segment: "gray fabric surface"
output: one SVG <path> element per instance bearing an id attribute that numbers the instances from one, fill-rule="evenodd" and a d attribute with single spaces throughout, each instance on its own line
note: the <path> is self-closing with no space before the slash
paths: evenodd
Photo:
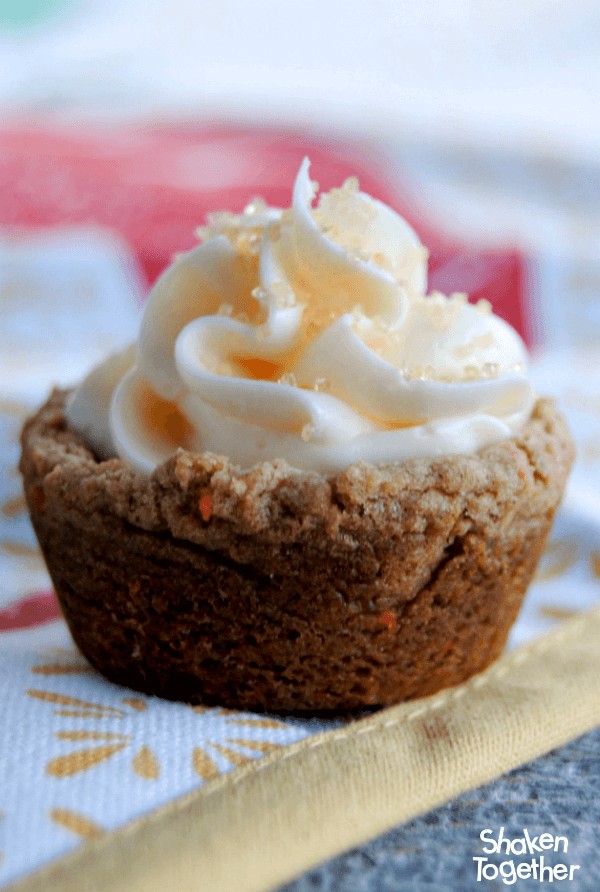
<path id="1" fill-rule="evenodd" d="M 396 828 L 360 848 L 353 849 L 281 888 L 279 892 L 395 892 L 399 890 L 430 892 L 512 889 L 517 890 L 569 889 L 578 892 L 598 892 L 600 888 L 600 728 L 564 747 L 513 771 L 494 782 L 476 789 L 429 813 Z M 514 839 L 522 836 L 525 827 L 532 836 L 546 832 L 568 838 L 568 853 L 544 852 L 545 863 L 580 864 L 572 880 L 542 882 L 532 879 L 519 879 L 511 886 L 500 879 L 477 882 L 477 865 L 472 859 L 483 854 L 479 833 L 489 827 L 496 837 L 502 825 L 505 835 Z M 530 861 L 532 855 L 492 855 L 490 863 L 512 858 L 516 864 Z"/>

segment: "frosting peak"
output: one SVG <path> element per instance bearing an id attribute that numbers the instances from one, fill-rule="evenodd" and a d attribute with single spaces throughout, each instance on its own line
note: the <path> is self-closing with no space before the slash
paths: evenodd
<path id="1" fill-rule="evenodd" d="M 387 206 L 359 191 L 355 178 L 321 196 L 313 208 L 317 186 L 310 181 L 308 158 L 297 174 L 290 210 L 272 209 L 257 198 L 240 214 L 214 213 L 199 234 L 204 243 L 178 258 L 155 284 L 144 311 L 138 347 L 95 369 L 72 396 L 68 409 L 69 422 L 87 437 L 102 457 L 115 452 L 136 469 L 148 473 L 178 447 L 220 453 L 247 468 L 260 461 L 283 457 L 293 466 L 333 473 L 360 459 L 383 464 L 411 458 L 472 451 L 512 435 L 528 419 L 534 396 L 525 372 L 526 350 L 516 331 L 491 313 L 489 304 L 470 305 L 464 295 L 425 295 L 427 252 L 410 226 Z"/>

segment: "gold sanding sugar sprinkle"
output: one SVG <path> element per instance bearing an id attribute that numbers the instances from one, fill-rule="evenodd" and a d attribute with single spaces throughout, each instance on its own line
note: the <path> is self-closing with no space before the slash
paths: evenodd
<path id="1" fill-rule="evenodd" d="M 218 236 L 225 236 L 240 254 L 253 256 L 259 253 L 264 231 L 264 221 L 254 221 L 254 217 L 259 215 L 267 209 L 263 202 L 260 211 L 257 206 L 258 199 L 248 205 L 243 214 L 239 215 L 226 211 L 213 212 L 207 216 L 207 225 L 197 228 L 196 233 L 201 242 L 205 242 Z M 258 208 L 248 212 L 248 208 Z"/>
<path id="2" fill-rule="evenodd" d="M 279 309 L 290 307 L 295 305 L 295 298 L 293 292 L 283 283 L 275 282 L 272 287 L 268 289 L 261 286 L 256 287 L 250 292 L 253 299 L 249 306 L 249 313 L 246 313 L 246 320 L 252 322 L 255 326 L 255 331 L 257 326 L 267 323 L 272 305 Z M 239 321 L 245 321 L 242 317 L 242 313 L 238 313 L 235 318 Z"/>
<path id="3" fill-rule="evenodd" d="M 301 433 L 301 437 L 304 442 L 309 442 L 314 436 L 316 432 L 316 426 L 312 423 L 308 423 L 303 426 Z"/>
<path id="4" fill-rule="evenodd" d="M 276 242 L 280 240 L 281 234 L 281 225 L 278 221 L 277 223 L 271 223 L 268 230 L 268 235 L 271 241 Z"/>
<path id="5" fill-rule="evenodd" d="M 436 380 L 436 376 L 435 369 L 430 365 L 425 366 L 413 366 L 410 368 L 405 367 L 401 370 L 404 380 L 408 381 L 419 380 L 425 381 L 426 380 Z"/>
<path id="6" fill-rule="evenodd" d="M 334 188 L 320 196 L 318 206 L 312 211 L 313 217 L 321 232 L 353 256 L 364 261 L 374 260 L 373 256 L 364 251 L 362 245 L 364 234 L 377 217 L 377 210 L 371 202 L 361 198 L 358 192 L 358 179 L 351 177 L 339 188 Z M 378 256 L 383 257 L 379 251 Z"/>
<path id="7" fill-rule="evenodd" d="M 278 383 L 285 385 L 296 387 L 298 386 L 296 376 L 291 372 L 289 372 L 284 374 L 278 379 Z"/>
<path id="8" fill-rule="evenodd" d="M 359 179 L 355 176 L 349 176 L 344 182 L 341 188 L 340 192 L 353 193 L 357 193 L 359 190 Z"/>
<path id="9" fill-rule="evenodd" d="M 331 382 L 327 378 L 323 377 L 319 377 L 314 381 L 313 389 L 317 392 L 326 392 L 330 390 L 331 386 Z"/>
<path id="10" fill-rule="evenodd" d="M 494 344 L 494 338 L 489 332 L 473 338 L 465 344 L 457 346 L 453 351 L 454 355 L 458 358 L 466 358 L 472 354 L 473 350 L 479 349 L 483 350 L 493 346 Z M 486 363 L 486 365 L 495 365 L 491 363 Z M 497 367 L 496 372 L 500 369 Z"/>
<path id="11" fill-rule="evenodd" d="M 481 377 L 480 370 L 476 365 L 471 364 L 464 366 L 463 375 L 463 379 L 469 381 L 476 380 Z"/>
<path id="12" fill-rule="evenodd" d="M 454 296 L 447 297 L 440 292 L 434 291 L 429 295 L 416 297 L 417 302 L 427 314 L 428 322 L 438 331 L 443 331 L 448 330 L 455 325 L 461 313 L 466 300 L 462 300 L 460 296 L 456 300 Z"/>
<path id="13" fill-rule="evenodd" d="M 269 209 L 263 198 L 257 196 L 252 199 L 245 207 L 243 211 L 243 216 L 245 217 L 265 214 L 264 213 Z"/>
<path id="14" fill-rule="evenodd" d="M 430 306 L 438 306 L 456 312 L 461 310 L 468 302 L 468 295 L 463 292 L 454 292 L 449 295 L 445 295 L 442 291 L 435 290 L 427 295 L 423 295 L 420 299 L 424 301 L 425 305 Z"/>
<path id="15" fill-rule="evenodd" d="M 500 371 L 500 367 L 499 363 L 489 362 L 485 362 L 482 367 L 483 377 L 495 377 L 499 375 Z"/>
<path id="16" fill-rule="evenodd" d="M 390 259 L 380 251 L 379 251 L 372 254 L 369 259 L 379 268 L 391 274 L 396 273 L 396 268 Z"/>
<path id="17" fill-rule="evenodd" d="M 240 216 L 228 211 L 215 211 L 207 215 L 207 223 L 205 227 L 199 227 L 198 232 L 209 230 L 223 230 L 231 228 L 236 228 L 240 223 Z"/>
<path id="18" fill-rule="evenodd" d="M 279 309 L 285 309 L 295 306 L 296 302 L 295 295 L 291 287 L 284 282 L 280 281 L 276 281 L 271 284 L 270 289 L 275 307 Z"/>
<path id="19" fill-rule="evenodd" d="M 493 346 L 495 342 L 492 334 L 489 332 L 476 337 L 473 340 L 473 345 L 480 349 L 486 349 L 489 347 Z"/>
<path id="20" fill-rule="evenodd" d="M 216 374 L 224 376 L 233 376 L 234 374 L 233 369 L 230 363 L 224 362 L 218 362 L 212 370 Z"/>
<path id="21" fill-rule="evenodd" d="M 268 302 L 269 294 L 267 290 L 261 286 L 258 286 L 251 290 L 251 296 L 256 299 L 260 303 L 264 303 Z"/>
<path id="22" fill-rule="evenodd" d="M 304 340 L 309 340 L 315 337 L 336 319 L 338 315 L 335 309 L 326 305 L 309 303 L 305 307 L 301 321 L 303 336 Z"/>
<path id="23" fill-rule="evenodd" d="M 349 176 L 343 183 L 341 187 L 333 187 L 328 192 L 321 195 L 319 201 L 319 208 L 324 204 L 331 203 L 337 203 L 346 201 L 353 196 L 357 195 L 359 191 L 359 179 L 355 176 Z M 318 187 L 318 184 L 314 183 L 312 184 Z"/>
<path id="24" fill-rule="evenodd" d="M 470 364 L 466 365 L 462 371 L 462 375 L 447 375 L 441 374 L 433 375 L 437 380 L 450 382 L 458 380 L 467 381 L 473 381 L 498 377 L 501 369 L 500 364 L 492 362 L 487 362 L 480 365 Z"/>
<path id="25" fill-rule="evenodd" d="M 249 230 L 245 229 L 237 232 L 232 242 L 238 253 L 248 255 L 258 255 L 262 241 L 262 227 L 258 230 Z"/>

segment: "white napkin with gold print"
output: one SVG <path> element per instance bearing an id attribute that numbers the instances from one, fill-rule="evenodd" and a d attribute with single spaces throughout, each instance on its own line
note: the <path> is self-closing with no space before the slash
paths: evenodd
<path id="1" fill-rule="evenodd" d="M 51 382 L 52 368 L 40 367 L 38 376 L 20 377 L 15 363 L 13 376 L 4 369 L 0 401 L 0 681 L 0 885 L 22 878 L 73 849 L 183 796 L 262 759 L 298 755 L 293 745 L 315 735 L 323 739 L 323 753 L 339 739 L 329 735 L 333 723 L 281 719 L 219 709 L 194 708 L 141 695 L 111 684 L 92 671 L 74 647 L 49 591 L 50 584 L 28 521 L 15 468 L 18 458 L 17 438 L 25 414 Z M 579 457 L 550 544 L 511 639 L 512 646 L 531 640 L 563 619 L 598 604 L 600 587 L 600 387 L 597 376 L 595 351 L 539 359 L 535 373 L 540 392 L 557 394 L 578 441 Z M 62 357 L 72 338 L 91 330 L 118 341 L 135 319 L 129 296 L 136 282 L 120 280 L 125 311 L 94 318 L 94 302 L 64 327 L 53 317 L 53 350 Z M 87 266 L 87 274 L 94 280 L 100 304 L 104 298 L 99 282 L 110 282 L 112 298 L 124 268 L 118 249 L 102 238 L 95 242 L 95 261 Z M 30 306 L 30 325 L 41 329 L 24 333 L 22 346 L 48 327 L 42 303 Z M 75 243 L 71 232 L 67 240 L 53 240 L 53 250 L 61 249 L 64 276 Z M 430 707 L 411 706 L 407 721 L 425 714 Z M 381 736 L 400 719 L 387 720 L 381 713 Z M 374 833 L 381 825 L 372 819 L 360 832 Z M 22 347 L 12 345 L 14 357 Z"/>

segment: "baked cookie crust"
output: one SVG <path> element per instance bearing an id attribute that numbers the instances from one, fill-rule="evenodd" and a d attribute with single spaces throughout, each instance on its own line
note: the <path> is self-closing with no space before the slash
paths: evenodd
<path id="1" fill-rule="evenodd" d="M 275 711 L 336 711 L 391 704 L 457 684 L 485 668 L 501 652 L 545 544 L 574 456 L 573 446 L 565 421 L 550 400 L 540 399 L 521 435 L 472 455 L 413 460 L 382 467 L 359 463 L 332 477 L 291 468 L 283 461 L 266 462 L 245 472 L 222 456 L 179 451 L 147 478 L 130 470 L 118 459 L 100 462 L 64 419 L 66 391 L 57 391 L 23 429 L 21 469 L 32 521 L 67 622 L 82 653 L 109 679 L 149 693 L 190 702 Z"/>

